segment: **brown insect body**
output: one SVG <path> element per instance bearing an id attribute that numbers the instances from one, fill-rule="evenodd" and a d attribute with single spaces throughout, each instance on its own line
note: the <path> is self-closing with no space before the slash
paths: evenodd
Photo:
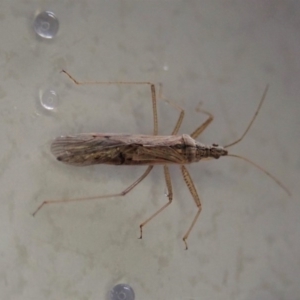
<path id="1" fill-rule="evenodd" d="M 120 192 L 111 194 L 79 198 L 55 200 L 49 200 L 45 201 L 34 211 L 33 216 L 46 204 L 54 204 L 97 199 L 120 197 L 124 196 L 134 189 L 137 185 L 149 175 L 155 165 L 163 165 L 166 185 L 168 193 L 168 202 L 147 218 L 144 222 L 140 224 L 140 238 L 142 238 L 142 232 L 145 225 L 147 224 L 171 204 L 173 199 L 173 191 L 170 173 L 168 165 L 173 164 L 180 165 L 183 178 L 189 190 L 197 208 L 197 211 L 189 228 L 183 237 L 186 249 L 188 248 L 187 240 L 199 216 L 202 209 L 200 198 L 192 179 L 185 165 L 205 159 L 218 158 L 222 156 L 236 157 L 251 164 L 263 172 L 272 179 L 290 195 L 289 190 L 275 177 L 259 165 L 244 157 L 233 154 L 229 154 L 226 149 L 240 142 L 245 136 L 255 119 L 267 94 L 268 86 L 266 87 L 254 116 L 246 129 L 240 138 L 229 144 L 222 147 L 216 144 L 208 145 L 201 144 L 195 140 L 207 127 L 213 120 L 213 115 L 205 110 L 199 109 L 196 110 L 206 115 L 207 119 L 190 134 L 177 135 L 184 117 L 184 110 L 173 102 L 163 97 L 160 89 L 159 98 L 172 106 L 179 111 L 179 116 L 176 124 L 170 136 L 158 136 L 158 121 L 157 114 L 155 85 L 149 82 L 79 82 L 66 71 L 62 71 L 77 85 L 99 84 L 114 85 L 126 85 L 130 84 L 150 86 L 151 91 L 154 127 L 153 135 L 136 135 L 104 133 L 106 134 L 90 133 L 80 134 L 73 136 L 62 136 L 55 139 L 51 146 L 51 150 L 54 156 L 60 161 L 64 163 L 76 166 L 83 166 L 99 164 L 120 165 L 146 165 L 148 166 L 142 175 L 126 188 Z"/>
<path id="2" fill-rule="evenodd" d="M 72 165 L 83 166 L 98 164 L 123 165 L 155 165 L 178 164 L 187 164 L 200 161 L 203 158 L 209 157 L 216 158 L 227 155 L 228 151 L 221 147 L 215 144 L 210 146 L 202 144 L 195 140 L 187 134 L 179 135 L 162 136 L 144 135 L 114 134 L 110 133 L 102 134 L 95 134 L 89 133 L 87 134 L 81 134 L 74 136 L 64 136 L 56 138 L 51 145 L 51 150 L 54 156 L 61 162 Z"/>

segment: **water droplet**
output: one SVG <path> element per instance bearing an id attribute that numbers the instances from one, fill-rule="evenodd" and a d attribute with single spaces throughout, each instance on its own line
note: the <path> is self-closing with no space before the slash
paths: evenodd
<path id="1" fill-rule="evenodd" d="M 109 294 L 109 300 L 133 300 L 135 299 L 135 295 L 133 290 L 129 285 L 125 284 L 117 284 L 117 285 L 113 287 Z"/>
<path id="2" fill-rule="evenodd" d="M 163 69 L 164 71 L 168 71 L 169 70 L 169 66 L 166 64 L 164 64 Z"/>
<path id="3" fill-rule="evenodd" d="M 48 89 L 44 91 L 40 91 L 40 102 L 43 107 L 48 110 L 52 110 L 56 109 L 59 103 L 59 99 L 57 94 L 56 91 L 55 91 L 51 89 Z"/>
<path id="4" fill-rule="evenodd" d="M 59 24 L 58 20 L 53 12 L 49 11 L 44 11 L 37 15 L 35 19 L 33 24 L 35 32 L 40 36 L 47 39 L 52 39 L 57 33 L 59 28 Z"/>

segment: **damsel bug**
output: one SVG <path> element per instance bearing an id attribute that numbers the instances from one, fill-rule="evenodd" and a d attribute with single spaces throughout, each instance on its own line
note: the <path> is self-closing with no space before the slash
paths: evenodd
<path id="1" fill-rule="evenodd" d="M 153 135 L 140 135 L 88 133 L 74 136 L 62 136 L 55 139 L 51 146 L 51 151 L 58 161 L 68 164 L 78 166 L 84 166 L 98 164 L 123 165 L 148 165 L 146 171 L 132 184 L 120 193 L 92 197 L 72 199 L 52 200 L 44 201 L 36 210 L 33 214 L 34 216 L 45 204 L 63 203 L 77 201 L 124 196 L 139 184 L 151 171 L 155 165 L 163 165 L 166 184 L 168 192 L 167 196 L 169 201 L 147 219 L 140 226 L 140 238 L 142 238 L 142 233 L 143 227 L 168 206 L 171 204 L 173 197 L 172 186 L 168 164 L 179 164 L 185 182 L 194 200 L 197 207 L 197 212 L 189 228 L 183 238 L 186 250 L 188 248 L 187 239 L 195 224 L 199 216 L 202 209 L 201 202 L 191 177 L 185 165 L 207 159 L 217 159 L 222 156 L 227 156 L 239 158 L 253 165 L 271 178 L 290 195 L 289 191 L 281 182 L 268 172 L 248 159 L 238 155 L 228 153 L 227 149 L 241 141 L 249 130 L 255 119 L 260 109 L 268 91 L 268 85 L 266 87 L 257 109 L 251 121 L 242 136 L 235 141 L 223 147 L 216 144 L 208 145 L 202 144 L 195 140 L 206 128 L 213 120 L 213 115 L 207 111 L 198 110 L 208 116 L 207 120 L 190 135 L 185 134 L 177 135 L 184 117 L 184 110 L 180 107 L 160 95 L 160 98 L 176 108 L 180 113 L 175 128 L 170 136 L 158 136 L 157 104 L 155 85 L 149 82 L 79 82 L 66 71 L 62 70 L 76 85 L 97 84 L 113 84 L 126 85 L 130 84 L 149 85 L 151 90 L 154 125 L 154 131 Z"/>

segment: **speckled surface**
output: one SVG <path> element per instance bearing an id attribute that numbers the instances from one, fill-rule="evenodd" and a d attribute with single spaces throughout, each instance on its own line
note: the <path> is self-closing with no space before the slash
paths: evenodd
<path id="1" fill-rule="evenodd" d="M 120 282 L 132 285 L 137 299 L 188 299 L 299 299 L 300 257 L 299 149 L 300 83 L 300 4 L 296 1 L 211 1 L 89 1 L 12 1 L 1 2 L 0 23 L 0 139 L 0 299 L 104 299 L 111 287 Z M 122 199 L 110 199 L 45 207 L 33 218 L 31 214 L 43 200 L 98 195 L 120 191 L 131 183 L 143 172 L 144 168 L 99 166 L 82 168 L 67 166 L 55 161 L 49 150 L 51 139 L 59 135 L 83 132 L 117 132 L 150 134 L 152 130 L 150 91 L 143 87 L 110 87 L 104 86 L 76 87 L 59 71 L 65 68 L 79 80 L 114 80 L 163 82 L 164 95 L 184 108 L 187 114 L 180 133 L 190 133 L 206 119 L 195 111 L 198 105 L 214 114 L 215 120 L 200 138 L 201 142 L 226 144 L 239 137 L 252 117 L 267 83 L 271 85 L 266 100 L 253 127 L 243 142 L 233 148 L 231 152 L 243 155 L 264 167 L 288 186 L 293 196 L 289 198 L 282 189 L 262 173 L 244 162 L 231 158 L 188 166 L 202 201 L 203 211 L 189 239 L 189 250 L 185 252 L 182 238 L 196 212 L 195 205 L 176 167 L 171 168 L 174 190 L 174 201 L 168 209 L 145 227 L 143 239 L 139 241 L 139 224 L 166 202 L 162 168 L 158 167 L 133 192 Z M 52 41 L 36 37 L 32 25 L 35 14 L 46 9 L 53 10 L 61 23 L 58 34 Z M 160 134 L 170 134 L 179 112 L 162 103 L 158 103 Z M 51 87 L 59 94 L 59 105 L 54 112 L 45 111 L 39 102 L 39 93 Z"/>

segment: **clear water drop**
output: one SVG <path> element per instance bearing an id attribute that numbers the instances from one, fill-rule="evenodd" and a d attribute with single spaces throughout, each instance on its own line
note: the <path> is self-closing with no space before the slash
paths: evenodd
<path id="1" fill-rule="evenodd" d="M 117 285 L 113 287 L 109 294 L 109 300 L 133 300 L 135 299 L 135 295 L 133 290 L 129 285 L 125 284 L 117 284 Z"/>
<path id="2" fill-rule="evenodd" d="M 36 16 L 36 17 L 33 24 L 35 32 L 40 36 L 47 39 L 52 39 L 57 33 L 59 28 L 59 24 L 58 20 L 53 12 L 49 11 L 44 11 L 40 13 Z"/>
<path id="3" fill-rule="evenodd" d="M 59 103 L 59 99 L 57 94 L 56 91 L 55 91 L 51 89 L 46 89 L 48 90 L 42 91 L 40 93 L 40 102 L 43 107 L 48 110 L 55 110 L 57 107 Z"/>

